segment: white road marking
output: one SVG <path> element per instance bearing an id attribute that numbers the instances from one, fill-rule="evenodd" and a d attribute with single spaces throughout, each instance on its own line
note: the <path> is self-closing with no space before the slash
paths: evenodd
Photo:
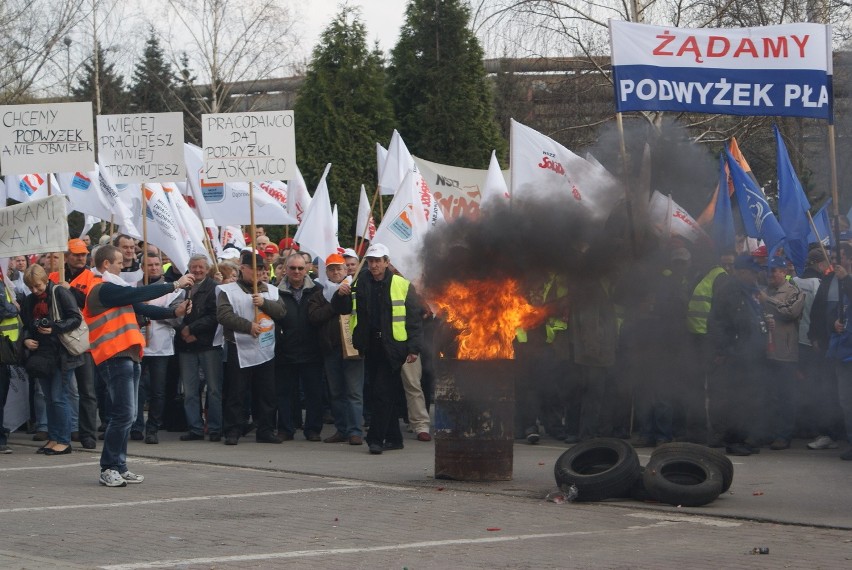
<path id="1" fill-rule="evenodd" d="M 596 531 L 580 531 L 557 533 L 485 537 L 481 538 L 440 540 L 369 547 L 307 550 L 215 557 L 154 561 L 100 566 L 105 570 L 138 570 L 152 568 L 167 568 L 175 566 L 205 565 L 221 563 L 244 562 L 341 555 L 447 546 L 496 543 L 539 539 L 560 538 L 598 534 L 609 534 L 622 533 L 626 530 L 640 530 L 657 527 L 657 523 L 644 527 L 635 527 Z"/>
<path id="2" fill-rule="evenodd" d="M 632 513 L 625 515 L 627 516 L 652 520 L 675 522 L 685 522 L 717 527 L 737 527 L 743 523 L 732 521 L 700 516 L 676 515 L 671 515 L 663 513 L 649 513 Z"/>
<path id="3" fill-rule="evenodd" d="M 88 467 L 98 466 L 98 460 L 94 458 L 93 462 L 85 463 L 62 464 L 56 465 L 49 465 L 25 467 L 20 467 L 0 468 L 0 472 L 22 471 L 33 470 L 62 469 L 79 467 L 83 466 Z"/>
<path id="4" fill-rule="evenodd" d="M 374 487 L 395 490 L 411 490 L 403 487 L 380 486 L 369 484 L 350 484 L 331 487 L 324 487 L 262 492 L 216 495 L 181 497 L 109 503 L 99 503 L 13 508 L 0 509 L 0 514 L 28 512 L 38 512 L 83 509 L 101 509 L 117 507 L 127 507 L 157 504 L 177 503 L 223 499 L 238 499 L 297 494 L 356 489 L 361 489 L 369 487 Z"/>

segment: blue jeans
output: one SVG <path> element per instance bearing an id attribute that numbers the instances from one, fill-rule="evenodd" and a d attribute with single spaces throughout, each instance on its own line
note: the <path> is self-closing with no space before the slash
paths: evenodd
<path id="1" fill-rule="evenodd" d="M 71 376 L 71 380 L 66 384 L 69 414 L 70 418 L 70 431 L 75 432 L 79 431 L 79 406 L 80 398 L 77 384 L 72 371 Z"/>
<path id="2" fill-rule="evenodd" d="M 33 412 L 36 422 L 36 431 L 43 432 L 47 432 L 48 430 L 47 404 L 46 399 L 41 387 L 41 382 L 37 381 L 34 379 L 30 378 L 30 383 L 34 386 L 33 405 Z"/>
<path id="3" fill-rule="evenodd" d="M 200 435 L 204 435 L 204 423 L 201 413 L 201 381 L 199 375 L 199 370 L 203 371 L 204 378 L 206 382 L 207 425 L 209 434 L 222 434 L 223 429 L 222 412 L 222 379 L 223 375 L 222 356 L 222 351 L 220 347 L 213 347 L 209 349 L 196 352 L 179 352 L 180 377 L 184 392 L 184 404 L 187 422 L 190 432 Z"/>
<path id="4" fill-rule="evenodd" d="M 344 436 L 362 436 L 361 422 L 363 414 L 363 399 L 364 363 L 363 359 L 344 359 L 338 351 L 324 357 L 324 365 L 330 394 L 332 414 L 334 418 L 336 430 Z"/>
<path id="5" fill-rule="evenodd" d="M 39 383 L 45 398 L 49 440 L 55 441 L 62 444 L 70 444 L 71 422 L 71 416 L 69 408 L 69 386 L 73 381 L 73 371 L 63 372 L 58 366 L 50 379 L 39 378 Z"/>
<path id="6" fill-rule="evenodd" d="M 138 392 L 141 370 L 140 364 L 127 357 L 109 358 L 97 366 L 98 372 L 105 384 L 109 395 L 110 407 L 100 463 L 102 470 L 109 469 L 114 469 L 121 473 L 127 471 L 126 458 L 129 435 L 131 427 L 136 417 Z"/>

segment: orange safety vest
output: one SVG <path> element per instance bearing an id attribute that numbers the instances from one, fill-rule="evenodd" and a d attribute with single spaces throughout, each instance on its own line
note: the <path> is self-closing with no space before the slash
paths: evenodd
<path id="1" fill-rule="evenodd" d="M 90 269 L 86 268 L 68 284 L 72 287 L 76 288 L 87 296 L 89 292 L 94 285 L 100 282 L 100 278 L 96 277 Z M 48 279 L 54 283 L 59 283 L 59 276 L 58 272 L 51 272 Z"/>
<path id="2" fill-rule="evenodd" d="M 131 305 L 110 308 L 97 315 L 92 315 L 89 311 L 89 304 L 87 299 L 86 306 L 83 311 L 83 316 L 89 328 L 90 348 L 92 357 L 96 365 L 138 344 L 141 358 L 145 344 L 145 340 L 138 326 L 135 311 Z M 89 295 L 95 293 L 102 282 L 101 278 L 93 275 Z"/>

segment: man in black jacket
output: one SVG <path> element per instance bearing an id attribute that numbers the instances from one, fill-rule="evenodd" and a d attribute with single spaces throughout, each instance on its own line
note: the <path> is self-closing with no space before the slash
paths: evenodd
<path id="1" fill-rule="evenodd" d="M 175 342 L 175 346 L 179 361 L 181 382 L 184 390 L 184 405 L 189 432 L 179 437 L 183 441 L 204 440 L 204 421 L 201 414 L 201 380 L 198 372 L 202 372 L 206 383 L 207 425 L 210 442 L 221 441 L 222 429 L 222 395 L 223 371 L 221 346 L 213 346 L 213 341 L 218 325 L 216 317 L 216 283 L 208 275 L 210 269 L 208 259 L 204 254 L 190 256 L 189 271 L 196 281 L 188 295 L 192 303 L 192 310 L 184 318 Z"/>
<path id="2" fill-rule="evenodd" d="M 293 417 L 302 415 L 298 396 L 300 384 L 305 400 L 305 417 L 303 431 L 306 439 L 313 442 L 320 441 L 322 426 L 323 365 L 317 326 L 310 322 L 308 315 L 308 305 L 313 295 L 322 295 L 322 286 L 314 282 L 307 273 L 308 266 L 303 256 L 295 252 L 285 259 L 284 275 L 280 276 L 279 293 L 286 308 L 286 315 L 276 328 L 276 368 L 278 399 L 278 420 L 279 436 L 284 440 L 292 440 L 296 427 Z"/>
<path id="3" fill-rule="evenodd" d="M 368 270 L 359 274 L 353 288 L 352 316 L 350 323 L 353 335 L 353 344 L 365 357 L 365 370 L 371 386 L 368 396 L 368 406 L 371 411 L 371 423 L 366 439 L 371 454 L 380 454 L 384 451 L 403 449 L 403 442 L 396 407 L 402 392 L 401 370 L 403 363 L 417 361 L 422 345 L 422 308 L 413 286 L 406 280 L 389 269 L 389 249 L 382 244 L 374 242 L 366 252 Z"/>

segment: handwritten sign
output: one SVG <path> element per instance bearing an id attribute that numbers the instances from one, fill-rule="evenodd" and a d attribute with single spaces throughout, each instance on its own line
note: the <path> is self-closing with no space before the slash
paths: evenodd
<path id="1" fill-rule="evenodd" d="M 102 168 L 106 169 L 117 183 L 137 183 L 183 181 L 187 177 L 183 154 L 184 130 L 182 112 L 170 113 L 109 115 L 101 115 L 97 116 L 99 163 Z"/>
<path id="2" fill-rule="evenodd" d="M 291 111 L 202 114 L 203 168 L 201 177 L 207 182 L 245 182 L 290 179 L 296 175 L 294 115 Z"/>
<path id="3" fill-rule="evenodd" d="M 54 195 L 49 197 L 0 209 L 0 257 L 9 257 L 66 250 L 69 237 L 65 196 Z"/>
<path id="4" fill-rule="evenodd" d="M 59 172 L 94 169 L 94 150 L 95 146 L 91 103 L 55 103 L 40 105 L 12 105 L 0 106 L 0 169 L 3 175 L 26 174 L 37 172 Z"/>

